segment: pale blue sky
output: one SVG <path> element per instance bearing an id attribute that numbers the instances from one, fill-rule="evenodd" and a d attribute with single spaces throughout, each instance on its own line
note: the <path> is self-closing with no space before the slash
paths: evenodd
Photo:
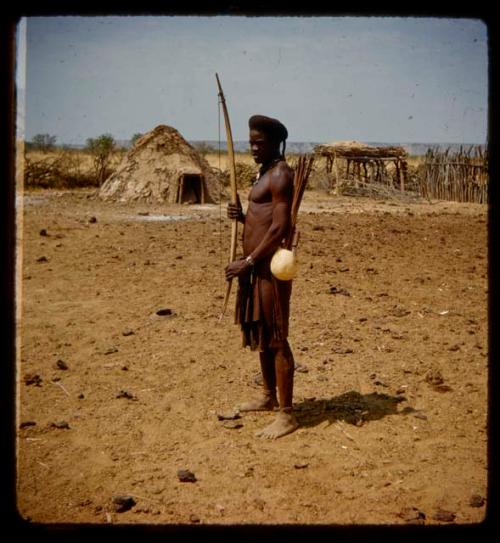
<path id="1" fill-rule="evenodd" d="M 20 56 L 20 86 L 25 75 L 26 92 L 24 129 L 27 141 L 40 132 L 56 135 L 59 143 L 79 144 L 106 132 L 118 139 L 127 139 L 137 132 L 147 132 L 160 123 L 176 127 L 187 140 L 218 139 L 218 104 L 215 72 L 219 73 L 226 96 L 235 140 L 248 139 L 247 118 L 256 113 L 278 117 L 289 129 L 289 141 L 328 141 L 354 139 L 362 141 L 486 143 L 488 106 L 488 56 L 487 27 L 481 20 L 452 18 L 315 17 L 146 17 L 138 16 L 108 17 L 64 17 L 28 17 L 26 21 L 26 69 L 24 73 L 22 48 Z"/>

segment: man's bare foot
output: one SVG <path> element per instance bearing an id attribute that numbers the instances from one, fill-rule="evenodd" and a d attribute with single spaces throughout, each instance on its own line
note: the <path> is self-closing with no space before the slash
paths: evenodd
<path id="1" fill-rule="evenodd" d="M 269 411 L 273 409 L 278 406 L 278 402 L 276 398 L 272 396 L 266 395 L 262 395 L 261 397 L 244 403 L 238 406 L 238 410 L 241 412 L 256 411 Z"/>
<path id="2" fill-rule="evenodd" d="M 280 411 L 277 415 L 273 423 L 256 433 L 255 436 L 271 439 L 279 438 L 292 432 L 298 428 L 299 424 L 293 412 Z"/>

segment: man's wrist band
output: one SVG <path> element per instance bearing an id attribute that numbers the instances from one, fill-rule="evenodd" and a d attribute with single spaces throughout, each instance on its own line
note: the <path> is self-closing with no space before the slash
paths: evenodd
<path id="1" fill-rule="evenodd" d="M 251 255 L 250 255 L 248 256 L 247 256 L 245 260 L 250 266 L 254 266 L 255 263 Z"/>

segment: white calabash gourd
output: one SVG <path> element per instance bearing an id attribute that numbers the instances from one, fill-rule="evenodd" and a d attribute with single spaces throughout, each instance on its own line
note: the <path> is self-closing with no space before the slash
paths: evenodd
<path id="1" fill-rule="evenodd" d="M 282 248 L 279 248 L 272 257 L 270 268 L 273 275 L 279 280 L 286 281 L 293 279 L 297 271 L 297 259 L 294 251 Z"/>

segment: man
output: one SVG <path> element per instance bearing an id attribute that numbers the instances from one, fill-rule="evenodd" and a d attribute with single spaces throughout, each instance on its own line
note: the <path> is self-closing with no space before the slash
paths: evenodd
<path id="1" fill-rule="evenodd" d="M 270 262 L 274 253 L 289 233 L 291 208 L 293 196 L 293 172 L 283 159 L 288 133 L 284 125 L 275 119 L 259 115 L 249 118 L 250 146 L 254 161 L 262 166 L 249 194 L 247 214 L 243 214 L 241 203 L 228 205 L 227 215 L 231 219 L 236 219 L 244 224 L 243 239 L 243 258 L 230 263 L 225 269 L 227 280 L 238 277 L 238 287 L 236 311 L 236 323 L 241 325 L 244 347 L 259 351 L 263 385 L 262 394 L 239 407 L 240 411 L 259 411 L 279 409 L 274 422 L 256 434 L 260 437 L 274 439 L 293 432 L 298 426 L 292 406 L 294 368 L 294 358 L 288 342 L 289 306 L 292 285 L 290 281 L 280 281 L 273 276 L 270 270 Z M 283 141 L 283 152 L 279 149 Z"/>

